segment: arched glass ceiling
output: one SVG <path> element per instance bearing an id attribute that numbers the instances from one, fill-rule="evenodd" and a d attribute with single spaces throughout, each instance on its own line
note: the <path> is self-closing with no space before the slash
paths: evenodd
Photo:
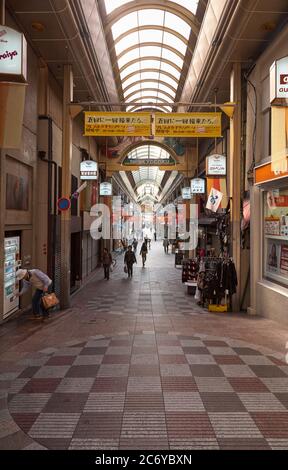
<path id="1" fill-rule="evenodd" d="M 198 0 L 167 1 L 167 8 L 151 2 L 151 9 L 147 4 L 141 8 L 137 1 L 104 0 L 107 15 L 111 15 L 109 22 L 115 49 L 116 61 L 113 65 L 119 70 L 119 78 L 122 88 L 125 102 L 131 102 L 131 107 L 127 107 L 127 111 L 132 110 L 138 110 L 161 106 L 162 111 L 167 112 L 173 109 L 166 105 L 174 102 L 177 92 L 191 33 L 191 28 L 198 5 Z M 119 8 L 127 4 L 128 14 Z M 143 103 L 143 106 L 133 106 L 133 102 Z"/>

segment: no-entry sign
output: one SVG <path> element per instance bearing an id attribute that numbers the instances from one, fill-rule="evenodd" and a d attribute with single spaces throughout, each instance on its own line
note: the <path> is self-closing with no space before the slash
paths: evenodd
<path id="1" fill-rule="evenodd" d="M 57 205 L 59 210 L 61 211 L 65 211 L 70 209 L 71 205 L 71 202 L 69 198 L 61 197 L 63 198 L 58 199 Z"/>

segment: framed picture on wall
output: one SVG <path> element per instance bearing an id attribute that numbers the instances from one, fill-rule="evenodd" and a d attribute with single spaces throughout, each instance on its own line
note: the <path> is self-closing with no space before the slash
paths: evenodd
<path id="1" fill-rule="evenodd" d="M 8 210 L 29 211 L 29 180 L 28 176 L 22 175 L 20 176 L 7 173 L 6 178 L 6 209 Z"/>

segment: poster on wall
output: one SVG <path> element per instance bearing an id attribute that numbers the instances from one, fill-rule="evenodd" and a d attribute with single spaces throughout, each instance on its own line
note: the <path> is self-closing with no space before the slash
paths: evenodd
<path id="1" fill-rule="evenodd" d="M 28 176 L 20 176 L 14 175 L 7 173 L 6 178 L 6 209 L 10 210 L 29 211 L 29 183 Z"/>
<path id="2" fill-rule="evenodd" d="M 280 252 L 279 248 L 281 247 L 273 240 L 268 240 L 267 247 L 267 271 L 274 273 L 278 273 L 279 271 Z"/>

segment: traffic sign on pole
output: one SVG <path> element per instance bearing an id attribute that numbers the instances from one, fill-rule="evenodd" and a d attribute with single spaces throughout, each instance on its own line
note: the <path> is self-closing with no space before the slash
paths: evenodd
<path id="1" fill-rule="evenodd" d="M 62 198 L 59 198 L 57 204 L 58 208 L 60 211 L 64 211 L 69 210 L 71 206 L 71 202 L 69 198 L 64 197 L 60 197 Z"/>

